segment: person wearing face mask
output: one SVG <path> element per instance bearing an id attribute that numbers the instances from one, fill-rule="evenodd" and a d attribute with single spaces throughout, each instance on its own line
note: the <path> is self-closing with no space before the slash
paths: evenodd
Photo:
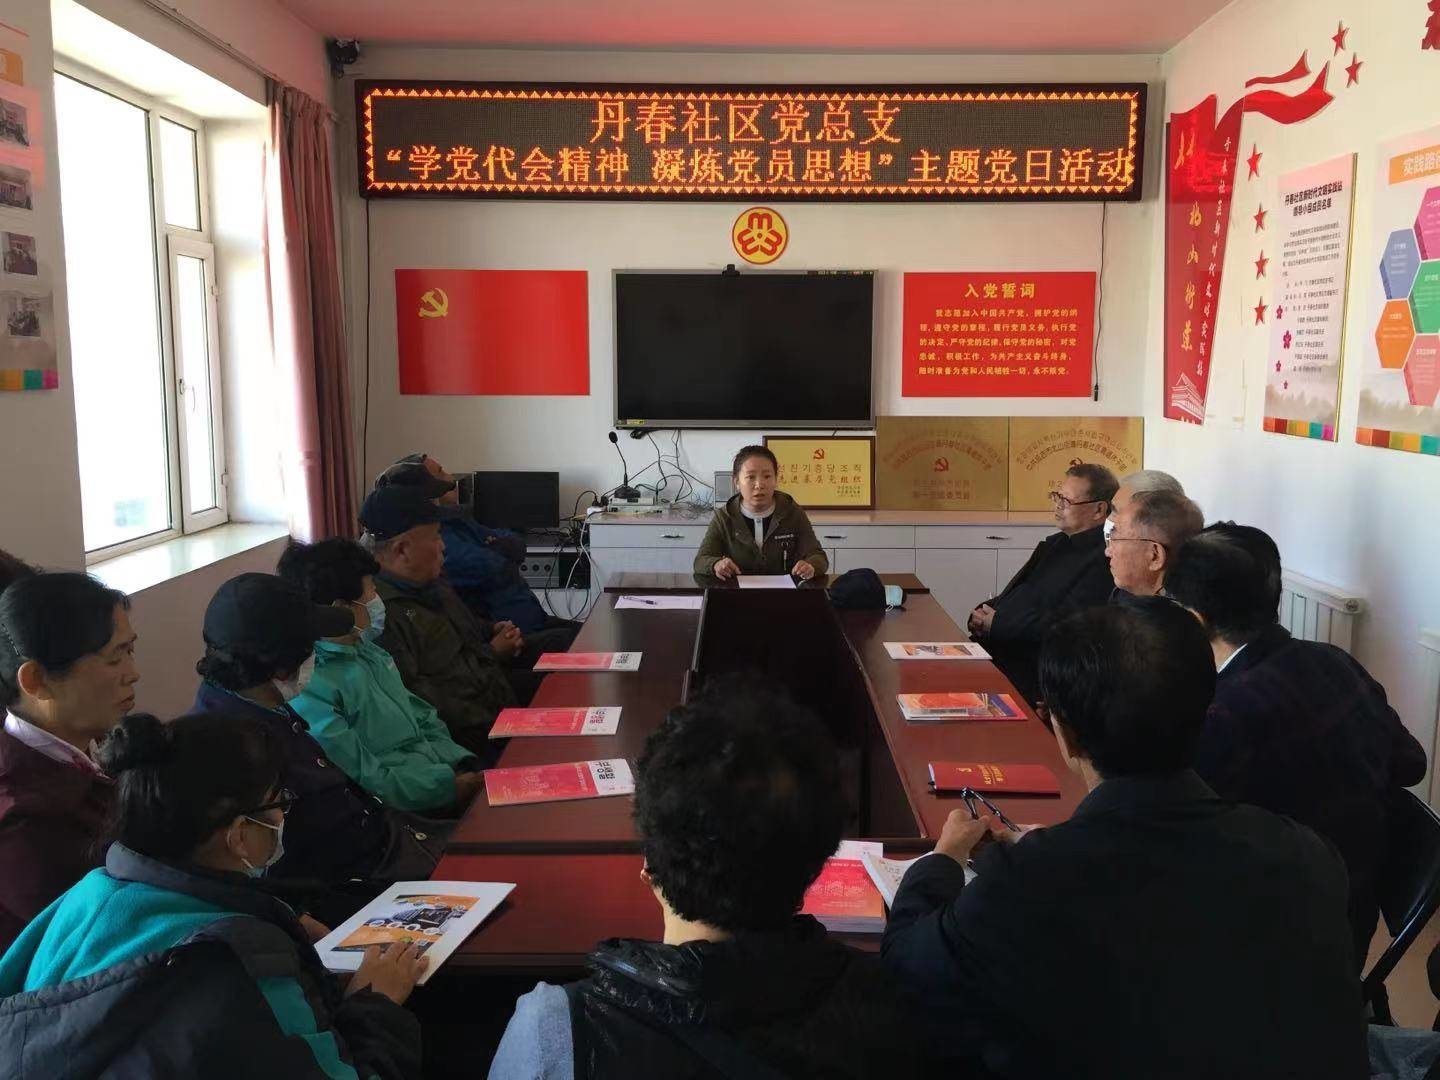
<path id="1" fill-rule="evenodd" d="M 98 754 L 117 786 L 114 838 L 102 868 L 93 870 L 33 921 L 0 962 L 0 1043 L 34 1076 L 266 1076 L 323 1080 L 421 1077 L 420 1025 L 402 1006 L 428 962 L 412 944 L 371 949 L 346 986 L 323 969 L 311 942 L 325 928 L 307 923 L 253 880 L 283 857 L 288 813 L 300 803 L 284 784 L 288 756 L 273 728 L 238 716 L 192 714 L 166 724 L 146 713 L 127 717 Z"/>
<path id="2" fill-rule="evenodd" d="M 138 675 L 134 659 L 135 634 L 128 619 L 129 599 L 81 573 L 37 574 L 18 564 L 14 580 L 0 597 L 0 700 L 6 711 L 0 738 L 0 950 L 9 944 L 29 920 L 100 861 L 102 829 L 114 803 L 113 783 L 91 756 L 92 744 L 106 735 L 133 706 Z"/>
<path id="3" fill-rule="evenodd" d="M 287 824 L 285 852 L 273 869 L 280 890 L 290 882 L 315 882 L 342 895 L 296 892 L 299 899 L 327 918 L 349 913 L 391 881 L 428 878 L 438 860 L 453 823 L 432 821 L 386 805 L 352 779 L 331 758 L 290 703 L 304 692 L 315 666 L 314 649 L 321 638 L 343 638 L 355 630 L 353 608 L 313 604 L 297 586 L 274 575 L 248 573 L 225 582 L 211 600 L 202 623 L 206 650 L 196 669 L 203 679 L 195 700 L 196 711 L 240 716 L 262 724 L 274 733 L 284 753 L 283 785 L 298 797 Z M 343 897 L 359 897 L 346 908 Z"/>
<path id="4" fill-rule="evenodd" d="M 366 790 L 398 809 L 434 812 L 462 809 L 483 786 L 480 759 L 453 741 L 434 708 L 406 688 L 391 655 L 374 643 L 384 629 L 386 610 L 373 585 L 379 564 L 354 541 L 335 537 L 309 545 L 293 540 L 278 562 L 278 575 L 303 590 L 312 602 L 345 608 L 353 614 L 356 624 L 349 634 L 317 640 L 315 670 L 305 689 L 289 702 L 330 757 Z"/>
<path id="5" fill-rule="evenodd" d="M 717 507 L 693 564 L 694 573 L 701 577 L 713 576 L 725 582 L 743 574 L 778 575 L 787 573 L 803 582 L 827 573 L 829 563 L 804 510 L 795 500 L 777 489 L 778 461 L 769 449 L 759 445 L 742 447 L 734 459 L 731 472 L 738 491 L 723 506 Z"/>

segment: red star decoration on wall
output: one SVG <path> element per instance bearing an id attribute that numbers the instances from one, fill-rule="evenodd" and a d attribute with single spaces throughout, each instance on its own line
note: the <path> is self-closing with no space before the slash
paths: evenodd
<path id="1" fill-rule="evenodd" d="M 1255 322 L 1257 325 L 1265 323 L 1265 313 L 1267 309 L 1267 305 L 1262 301 L 1258 302 L 1254 309 L 1255 315 Z"/>
<path id="2" fill-rule="evenodd" d="M 1265 220 L 1267 213 L 1262 204 L 1254 215 L 1255 227 L 1256 232 L 1265 230 Z"/>
<path id="3" fill-rule="evenodd" d="M 1270 260 L 1266 257 L 1262 251 L 1255 263 L 1257 273 L 1256 275 L 1257 279 L 1266 276 L 1266 267 Z"/>
<path id="4" fill-rule="evenodd" d="M 1338 55 L 1345 47 L 1345 40 L 1348 33 L 1348 28 L 1344 27 L 1343 21 L 1337 24 L 1337 32 L 1331 39 L 1335 46 L 1333 55 Z"/>
<path id="5" fill-rule="evenodd" d="M 1255 144 L 1252 144 L 1252 154 L 1246 159 L 1249 170 L 1249 174 L 1248 178 L 1253 178 L 1258 176 L 1259 164 L 1263 155 Z"/>
<path id="6" fill-rule="evenodd" d="M 1344 69 L 1347 73 L 1347 87 L 1358 83 L 1358 75 L 1363 62 L 1358 60 L 1358 55 L 1352 54 L 1352 62 Z"/>

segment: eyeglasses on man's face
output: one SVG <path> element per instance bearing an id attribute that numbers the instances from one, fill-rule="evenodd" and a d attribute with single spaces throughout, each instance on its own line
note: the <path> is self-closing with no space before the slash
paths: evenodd
<path id="1" fill-rule="evenodd" d="M 273 810 L 279 810 L 284 818 L 289 813 L 298 798 L 295 794 L 286 788 L 281 788 L 276 799 L 248 811 L 243 815 L 248 817 L 258 815 Z"/>
<path id="2" fill-rule="evenodd" d="M 1057 491 L 1049 492 L 1049 498 L 1056 507 L 1063 510 L 1078 506 L 1095 504 L 1107 501 L 1102 499 L 1072 500 Z"/>

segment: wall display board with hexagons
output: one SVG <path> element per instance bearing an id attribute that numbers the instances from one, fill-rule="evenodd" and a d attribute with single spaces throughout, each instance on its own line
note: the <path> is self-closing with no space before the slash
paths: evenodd
<path id="1" fill-rule="evenodd" d="M 1355 155 L 1349 154 L 1280 177 L 1275 210 L 1278 240 L 1270 274 L 1273 283 L 1267 380 L 1263 426 L 1266 431 L 1328 441 L 1336 440 L 1351 246 Z"/>
<path id="2" fill-rule="evenodd" d="M 1381 145 L 1372 219 L 1376 248 L 1367 269 L 1371 281 L 1372 317 L 1361 380 L 1357 441 L 1365 445 L 1440 456 L 1440 126 Z"/>

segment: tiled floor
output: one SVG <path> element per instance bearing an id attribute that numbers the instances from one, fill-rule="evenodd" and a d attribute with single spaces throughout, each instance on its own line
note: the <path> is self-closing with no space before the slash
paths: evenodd
<path id="1" fill-rule="evenodd" d="M 1429 955 L 1440 941 L 1440 915 L 1436 915 L 1411 946 L 1386 982 L 1392 1010 L 1397 1024 L 1406 1027 L 1431 1028 L 1440 1007 L 1430 990 L 1426 970 L 1426 962 Z M 1369 960 L 1366 965 L 1367 972 L 1391 940 L 1382 922 L 1372 942 Z"/>

